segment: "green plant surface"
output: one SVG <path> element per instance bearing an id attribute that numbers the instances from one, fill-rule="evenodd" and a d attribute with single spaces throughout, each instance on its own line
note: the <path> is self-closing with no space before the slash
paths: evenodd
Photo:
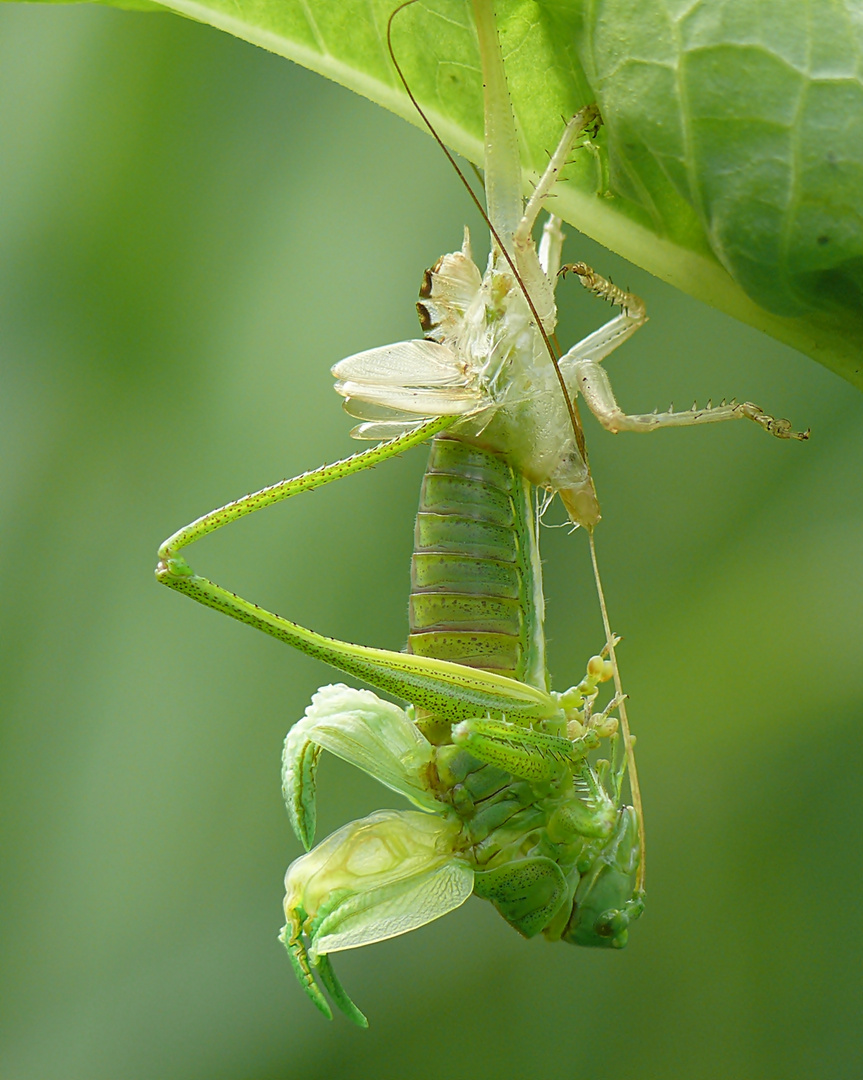
<path id="1" fill-rule="evenodd" d="M 556 210 L 580 231 L 669 283 L 801 350 L 863 388 L 863 16 L 855 0 L 565 0 L 501 0 L 496 6 L 514 106 L 520 126 L 526 186 L 534 179 L 557 135 L 561 117 L 596 99 L 606 122 L 597 157 L 581 154 L 559 192 Z M 420 122 L 396 77 L 386 49 L 386 26 L 395 0 L 168 0 L 164 7 L 234 34 L 323 74 L 416 123 Z M 425 0 L 398 16 L 393 41 L 413 90 L 446 142 L 474 162 L 481 160 L 481 85 L 467 0 Z M 118 5 L 157 7 L 143 0 L 124 0 Z"/>

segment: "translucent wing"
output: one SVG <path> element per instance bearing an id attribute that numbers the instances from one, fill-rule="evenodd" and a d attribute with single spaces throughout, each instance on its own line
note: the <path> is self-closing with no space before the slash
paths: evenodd
<path id="1" fill-rule="evenodd" d="M 436 342 L 422 339 L 396 343 L 368 350 L 343 359 L 332 368 L 332 374 L 338 379 L 381 385 L 427 387 L 459 385 L 464 382 L 464 366 L 460 363 L 451 349 Z"/>
<path id="2" fill-rule="evenodd" d="M 361 908 L 348 914 L 341 913 L 340 926 L 331 933 L 326 931 L 326 919 L 321 929 L 325 931 L 315 938 L 314 953 L 320 955 L 341 951 L 373 943 L 409 932 L 441 917 L 464 903 L 473 891 L 474 872 L 468 865 L 456 861 L 451 861 L 435 869 L 387 887 L 370 892 L 359 898 L 362 904 Z"/>
<path id="3" fill-rule="evenodd" d="M 466 414 L 475 411 L 483 402 L 483 394 L 466 388 L 455 388 L 427 389 L 369 385 L 345 381 L 336 383 L 336 391 L 353 402 L 352 411 L 356 415 L 357 401 L 384 406 L 398 412 L 425 417 Z"/>
<path id="4" fill-rule="evenodd" d="M 381 414 L 373 408 L 368 416 L 361 410 L 361 402 L 413 416 L 461 415 L 475 410 L 482 401 L 482 393 L 469 386 L 465 365 L 450 348 L 436 342 L 423 339 L 396 343 L 356 354 L 341 361 L 333 367 L 337 392 L 351 400 L 350 412 L 362 419 L 378 420 Z"/>
<path id="5" fill-rule="evenodd" d="M 457 854 L 460 832 L 458 824 L 415 811 L 383 810 L 342 827 L 289 867 L 286 877 L 285 909 L 291 942 L 297 942 L 304 932 L 309 936 L 308 958 L 313 965 L 319 955 L 354 948 L 405 933 L 436 919 L 461 905 L 473 891 L 474 872 Z"/>
<path id="6" fill-rule="evenodd" d="M 291 728 L 285 741 L 282 771 L 283 791 L 295 833 L 307 849 L 311 848 L 315 827 L 316 770 L 320 749 L 325 749 L 360 768 L 392 789 L 404 795 L 423 810 L 436 811 L 441 806 L 428 790 L 424 778 L 433 756 L 432 747 L 402 709 L 367 690 L 353 689 L 340 683 L 319 688 L 302 719 Z"/>

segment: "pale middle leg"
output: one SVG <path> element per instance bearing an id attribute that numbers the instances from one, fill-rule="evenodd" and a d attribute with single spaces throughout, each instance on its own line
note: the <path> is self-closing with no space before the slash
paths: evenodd
<path id="1" fill-rule="evenodd" d="M 805 440 L 810 432 L 793 432 L 789 419 L 776 419 L 751 402 L 723 402 L 717 406 L 693 407 L 687 410 L 631 414 L 625 413 L 616 401 L 607 373 L 600 362 L 626 340 L 647 321 L 645 305 L 639 297 L 620 288 L 596 273 L 583 262 L 562 267 L 560 273 L 575 272 L 583 286 L 595 295 L 619 307 L 621 313 L 573 347 L 560 361 L 561 370 L 568 383 L 581 394 L 586 404 L 604 427 L 614 433 L 625 431 L 645 432 L 667 427 L 689 426 L 738 419 L 750 419 L 777 438 Z"/>

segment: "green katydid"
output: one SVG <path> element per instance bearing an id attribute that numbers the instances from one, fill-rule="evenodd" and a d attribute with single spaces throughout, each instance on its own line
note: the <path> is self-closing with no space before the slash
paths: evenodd
<path id="1" fill-rule="evenodd" d="M 551 692 L 546 667 L 535 488 L 559 494 L 572 520 L 591 534 L 599 513 L 573 397 L 577 391 L 610 430 L 634 430 L 748 417 L 781 437 L 801 437 L 751 404 L 629 417 L 617 407 L 600 361 L 646 321 L 643 303 L 577 263 L 570 267 L 589 290 L 619 306 L 620 314 L 557 360 L 551 344 L 556 318 L 554 294 L 563 236 L 554 216 L 545 226 L 538 252 L 531 237 L 535 221 L 578 136 L 599 121 L 590 105 L 573 117 L 526 207 L 522 199 L 516 136 L 490 0 L 473 0 L 485 92 L 485 182 L 492 249 L 484 276 L 473 262 L 467 233 L 461 251 L 443 256 L 424 279 L 419 307 L 425 338 L 359 353 L 333 368 L 348 411 L 363 421 L 353 433 L 380 445 L 231 502 L 176 532 L 159 550 L 158 580 L 408 703 L 406 708 L 341 684 L 321 688 L 284 743 L 283 788 L 293 828 L 308 851 L 287 870 L 283 941 L 304 989 L 322 1012 L 332 1015 L 323 991 L 356 1024 L 367 1023 L 332 971 L 331 954 L 404 933 L 452 911 L 474 893 L 489 900 L 519 933 L 580 944 L 622 947 L 644 904 L 644 832 L 633 752 L 608 621 L 599 589 L 607 640 L 578 685 L 562 693 Z M 399 653 L 333 640 L 258 607 L 191 571 L 180 552 L 197 539 L 251 512 L 370 467 L 427 440 L 433 440 L 417 521 L 408 652 Z M 316 768 L 323 748 L 343 758 L 408 798 L 417 810 L 380 812 L 342 827 L 314 848 Z M 593 709 L 600 685 L 612 677 L 617 691 L 604 711 Z M 628 771 L 633 807 L 624 803 L 623 784 Z"/>

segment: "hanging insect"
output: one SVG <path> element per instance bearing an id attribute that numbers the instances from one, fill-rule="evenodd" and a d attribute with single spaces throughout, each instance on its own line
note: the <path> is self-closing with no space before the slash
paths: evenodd
<path id="1" fill-rule="evenodd" d="M 336 387 L 357 419 L 356 437 L 385 441 L 369 450 L 263 489 L 199 518 L 166 541 L 159 553 L 158 580 L 408 703 L 405 708 L 343 683 L 322 687 L 285 741 L 282 785 L 294 831 L 308 851 L 287 870 L 283 941 L 305 991 L 326 1016 L 332 1015 L 322 989 L 353 1022 L 367 1024 L 335 976 L 330 955 L 407 932 L 442 916 L 474 894 L 489 900 L 519 933 L 577 944 L 622 947 L 644 906 L 644 829 L 633 749 L 591 534 L 600 513 L 573 398 L 577 391 L 610 430 L 636 430 L 747 417 L 781 437 L 805 438 L 750 404 L 632 417 L 618 409 L 600 361 L 645 322 L 644 305 L 582 264 L 567 266 L 589 290 L 619 306 L 619 315 L 557 360 L 551 341 L 556 321 L 555 291 L 563 237 L 556 217 L 546 222 L 538 252 L 531 235 L 539 214 L 577 139 L 600 121 L 592 105 L 573 117 L 526 207 L 522 199 L 516 135 L 490 0 L 473 0 L 485 90 L 485 186 L 492 247 L 484 275 L 473 260 L 467 231 L 461 251 L 443 256 L 423 280 L 419 308 L 425 338 L 359 353 L 335 365 Z M 180 552 L 192 542 L 248 513 L 363 470 L 431 438 L 432 445 L 417 517 L 407 653 L 396 653 L 329 639 L 248 602 L 191 571 Z M 571 520 L 588 532 L 607 641 L 578 684 L 561 693 L 551 691 L 545 662 L 544 611 L 534 489 L 560 494 Z M 325 748 L 407 797 L 416 811 L 381 811 L 344 826 L 314 847 L 316 767 Z M 601 711 L 595 705 L 601 684 L 613 678 L 616 692 Z M 633 805 L 624 800 L 627 774 Z"/>

